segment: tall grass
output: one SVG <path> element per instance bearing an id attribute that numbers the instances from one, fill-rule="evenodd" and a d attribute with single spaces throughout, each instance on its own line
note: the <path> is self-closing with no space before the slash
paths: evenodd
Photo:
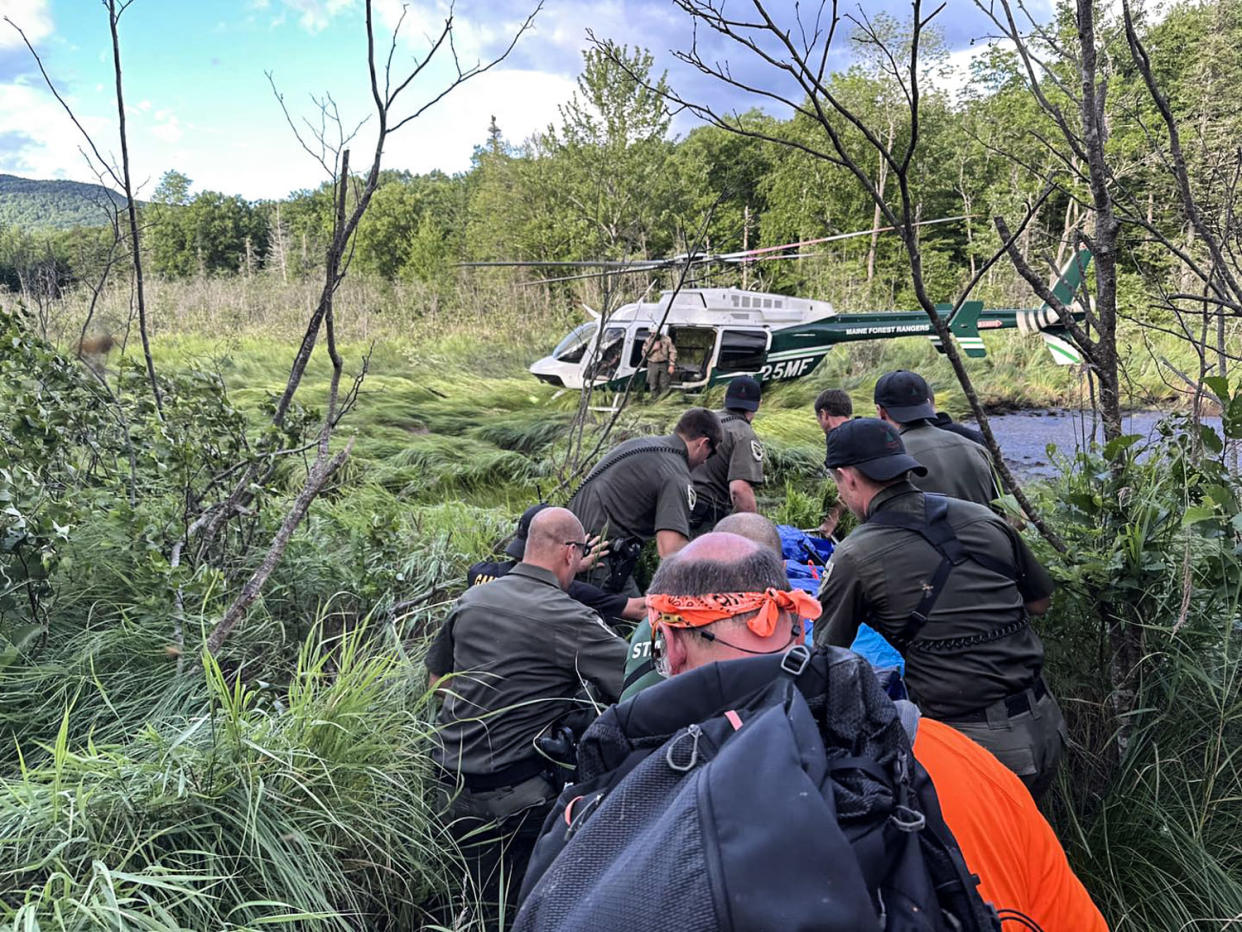
<path id="1" fill-rule="evenodd" d="M 439 826 L 427 752 L 434 738 L 424 680 L 390 636 L 364 625 L 331 637 L 318 629 L 305 643 L 286 688 L 265 688 L 206 659 L 198 675 L 147 685 L 127 683 L 130 695 L 97 693 L 94 703 L 123 703 L 111 725 L 98 724 L 86 740 L 71 738 L 72 722 L 88 699 L 81 694 L 62 704 L 55 736 L 45 743 L 18 738 L 19 769 L 3 778 L 0 809 L 0 918 L 11 928 L 239 929 L 278 925 L 302 929 L 417 928 L 428 918 L 423 903 L 458 884 L 452 844 Z M 136 715 L 135 693 L 150 700 L 169 690 L 179 697 Z"/>
<path id="2" fill-rule="evenodd" d="M 535 382 L 524 370 L 576 320 L 544 294 L 500 286 L 490 277 L 448 299 L 413 286 L 349 280 L 338 304 L 338 333 L 351 371 L 369 354 L 369 374 L 337 440 L 354 437 L 354 455 L 311 511 L 245 623 L 217 662 L 200 663 L 196 644 L 230 598 L 219 570 L 206 565 L 181 581 L 186 597 L 184 648 L 172 639 L 170 580 L 155 527 L 180 503 L 107 501 L 71 535 L 50 603 L 48 632 L 37 649 L 0 672 L 0 919 L 11 928 L 414 928 L 427 921 L 430 902 L 464 897 L 454 850 L 438 821 L 427 754 L 434 738 L 420 657 L 473 562 L 497 551 L 520 511 L 537 498 L 564 501 L 565 432 L 578 398 Z M 1145 711 L 1125 759 L 1110 774 L 1108 720 L 1096 609 L 1068 579 L 1047 623 L 1050 675 L 1068 710 L 1077 745 L 1056 818 L 1075 864 L 1111 920 L 1122 930 L 1223 928 L 1241 912 L 1239 724 L 1237 599 L 1193 594 L 1191 621 L 1176 630 L 1183 556 L 1145 545 L 1135 551 L 1146 561 L 1155 673 L 1145 683 Z M 255 424 L 285 376 L 313 288 L 270 278 L 154 285 L 157 366 L 220 373 L 233 402 Z M 823 387 L 846 387 L 859 413 L 869 413 L 875 377 L 891 367 L 917 368 L 936 386 L 939 404 L 958 417 L 964 409 L 947 364 L 921 339 L 840 347 L 807 380 L 769 386 L 755 427 L 767 449 L 762 508 L 790 524 L 814 526 L 834 492 L 822 478 L 823 438 L 809 408 Z M 1006 334 L 988 336 L 990 358 L 968 363 L 986 405 L 1078 403 L 1085 391 L 1077 373 L 1046 362 L 1041 343 Z M 688 404 L 720 405 L 722 386 L 702 394 L 629 407 L 601 449 L 634 435 L 667 432 Z M 1184 508 L 1171 473 L 1153 470 L 1133 480 L 1147 498 Z M 1050 488 L 1043 503 L 1057 521 L 1075 522 L 1063 508 L 1077 492 L 1118 501 L 1119 489 Z M 322 353 L 315 354 L 299 399 L 313 418 L 329 374 Z M 1122 533 L 1111 525 L 1085 532 L 1074 555 L 1081 566 Z M 1171 391 L 1148 370 L 1132 385 L 1134 402 L 1169 399 Z M 102 324 L 120 333 L 129 309 L 119 293 L 104 301 Z M 270 536 L 282 506 L 277 489 L 254 533 Z M 1124 560 L 1113 548 L 1098 557 L 1101 573 L 1117 572 Z M 592 412 L 586 448 L 607 416 Z M 287 461 L 291 490 L 304 464 Z"/>

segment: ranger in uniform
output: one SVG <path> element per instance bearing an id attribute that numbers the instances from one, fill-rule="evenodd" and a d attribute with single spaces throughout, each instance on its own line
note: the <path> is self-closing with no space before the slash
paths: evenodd
<path id="1" fill-rule="evenodd" d="M 676 368 L 677 351 L 671 337 L 663 330 L 656 330 L 649 335 L 643 345 L 642 353 L 647 362 L 646 385 L 653 400 L 657 400 L 671 387 L 671 378 Z"/>
<path id="2" fill-rule="evenodd" d="M 927 470 L 907 453 L 895 427 L 877 419 L 856 419 L 829 434 L 827 461 L 841 496 L 862 524 L 838 546 L 825 570 L 819 596 L 824 612 L 814 632 L 817 645 L 849 646 L 863 621 L 883 634 L 906 658 L 906 685 L 926 715 L 949 724 L 981 744 L 1018 775 L 1037 798 L 1049 786 L 1064 747 L 1065 733 L 1061 711 L 1042 678 L 1044 649 L 1028 618 L 1046 612 L 1054 584 L 1014 529 L 986 507 L 945 496 L 925 494 L 909 481 L 910 472 L 920 476 Z"/>
<path id="3" fill-rule="evenodd" d="M 917 374 L 906 370 L 897 370 L 886 374 L 877 381 L 874 394 L 878 417 L 892 424 L 900 431 L 905 448 L 926 470 L 926 476 L 913 480 L 916 486 L 926 492 L 934 492 L 988 506 L 998 495 L 991 459 L 986 449 L 958 434 L 935 426 L 936 411 L 930 399 L 930 390 L 925 380 Z"/>
<path id="4" fill-rule="evenodd" d="M 723 429 L 723 439 L 717 451 L 691 472 L 696 494 L 696 502 L 691 518 L 691 532 L 694 537 L 709 532 L 719 520 L 732 512 L 756 512 L 755 487 L 763 484 L 763 448 L 757 439 L 751 425 L 760 404 L 761 388 L 758 381 L 748 376 L 740 376 L 731 381 L 726 391 L 724 409 L 716 412 Z"/>
<path id="5" fill-rule="evenodd" d="M 488 903 L 499 903 L 501 882 L 509 884 L 506 898 L 512 903 L 543 820 L 560 790 L 551 777 L 549 761 L 536 751 L 535 741 L 576 710 L 592 708 L 590 702 L 614 703 L 620 692 L 627 645 L 597 615 L 565 593 L 589 545 L 578 520 L 564 508 L 546 508 L 531 520 L 523 560 L 499 580 L 467 589 L 450 613 L 453 679 L 442 690 L 445 699 L 438 718 L 441 744 L 432 752 L 452 796 L 449 806 L 450 828 L 463 844 L 469 869 Z"/>
<path id="6" fill-rule="evenodd" d="M 982 433 L 975 429 L 963 424 L 956 422 L 945 412 L 935 409 L 935 396 L 933 390 L 929 383 L 928 388 L 928 401 L 934 412 L 934 416 L 931 422 L 937 428 L 955 433 L 968 439 L 986 449 L 986 442 Z"/>
<path id="7" fill-rule="evenodd" d="M 706 460 L 722 442 L 722 428 L 716 414 L 704 408 L 692 408 L 681 416 L 672 435 L 628 440 L 612 449 L 590 472 L 567 506 L 578 518 L 589 534 L 610 541 L 610 552 L 603 564 L 593 567 L 585 578 L 611 592 L 622 592 L 633 598 L 640 595 L 632 576 L 642 545 L 654 537 L 661 559 L 673 554 L 689 541 L 690 515 L 695 503 L 696 493 L 690 471 Z"/>
<path id="8" fill-rule="evenodd" d="M 607 592 L 594 585 L 575 579 L 570 584 L 567 591 L 570 597 L 598 614 L 611 624 L 616 619 L 638 622 L 646 618 L 645 600 Z M 537 514 L 552 506 L 542 503 L 529 507 L 519 519 L 515 536 L 504 551 L 511 559 L 504 561 L 481 561 L 470 566 L 467 571 L 467 588 L 494 581 L 507 575 L 518 565 L 524 553 L 531 521 Z M 452 615 L 443 625 L 428 649 L 424 662 L 430 675 L 430 688 L 435 688 L 441 677 L 453 672 Z"/>

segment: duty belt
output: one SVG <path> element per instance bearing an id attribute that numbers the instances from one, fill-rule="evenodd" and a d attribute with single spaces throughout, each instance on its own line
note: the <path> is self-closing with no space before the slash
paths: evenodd
<path id="1" fill-rule="evenodd" d="M 1049 692 L 1043 679 L 1039 677 L 1033 686 L 1021 692 L 1007 697 L 1003 700 L 1008 716 L 1012 717 L 1032 711 L 1035 703 L 1045 697 Z M 946 722 L 971 722 L 988 721 L 987 710 L 990 706 L 986 706 L 971 712 L 946 716 Z"/>
<path id="2" fill-rule="evenodd" d="M 540 758 L 534 757 L 522 760 L 490 773 L 482 774 L 457 773 L 442 767 L 442 777 L 450 782 L 455 782 L 459 779 L 466 789 L 472 792 L 485 792 L 516 785 L 544 773 L 547 769 L 547 762 Z"/>

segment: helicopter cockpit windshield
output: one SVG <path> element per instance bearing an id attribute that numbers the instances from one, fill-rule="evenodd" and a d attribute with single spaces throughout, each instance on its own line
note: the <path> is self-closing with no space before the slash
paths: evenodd
<path id="1" fill-rule="evenodd" d="M 598 321 L 588 321 L 574 328 L 556 347 L 552 353 L 552 357 L 562 362 L 576 363 L 581 361 L 592 340 L 598 327 Z"/>

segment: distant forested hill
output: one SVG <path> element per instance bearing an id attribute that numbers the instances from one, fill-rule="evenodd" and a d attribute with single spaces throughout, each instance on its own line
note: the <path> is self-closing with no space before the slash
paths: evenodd
<path id="1" fill-rule="evenodd" d="M 33 180 L 0 173 L 0 227 L 15 227 L 25 229 L 67 229 L 77 226 L 99 226 L 106 222 L 105 208 L 109 199 L 115 204 L 122 205 L 126 202 L 123 196 L 103 186 L 63 180 Z"/>

